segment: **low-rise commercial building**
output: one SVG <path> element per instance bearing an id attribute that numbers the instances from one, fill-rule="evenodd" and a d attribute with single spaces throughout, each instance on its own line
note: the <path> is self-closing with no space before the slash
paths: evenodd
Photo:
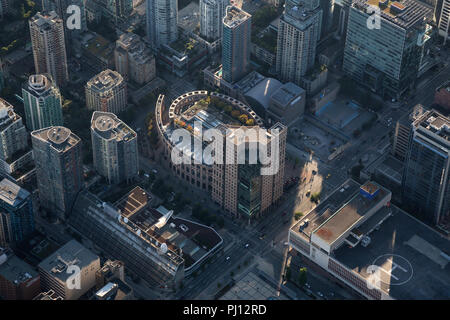
<path id="1" fill-rule="evenodd" d="M 0 247 L 0 298 L 7 300 L 30 300 L 40 292 L 40 278 L 38 272 L 28 264 L 14 255 L 14 253 L 10 250 L 5 250 Z"/>
<path id="2" fill-rule="evenodd" d="M 365 298 L 378 300 L 385 299 L 450 299 L 450 293 L 447 289 L 450 282 L 450 266 L 449 261 L 450 241 L 391 204 L 391 192 L 377 183 L 369 181 L 362 185 L 352 180 L 347 180 L 312 210 L 308 213 L 289 230 L 288 242 L 293 249 L 304 257 L 306 262 L 323 269 L 335 280 L 344 284 Z"/>
<path id="3" fill-rule="evenodd" d="M 136 187 L 113 205 L 103 202 L 94 195 L 88 192 L 81 193 L 77 201 L 72 215 L 69 222 L 79 232 L 91 240 L 109 256 L 119 259 L 125 263 L 128 270 L 145 280 L 149 285 L 156 288 L 165 287 L 171 289 L 177 287 L 182 280 L 200 267 L 207 259 L 221 248 L 223 240 L 212 228 L 183 219 L 172 217 L 173 211 L 159 211 L 150 207 L 151 196 L 140 187 Z"/>
<path id="4" fill-rule="evenodd" d="M 71 240 L 62 247 L 41 262 L 38 267 L 41 279 L 42 289 L 46 291 L 52 290 L 65 300 L 76 300 L 96 285 L 95 278 L 96 273 L 100 268 L 100 258 L 75 240 Z"/>

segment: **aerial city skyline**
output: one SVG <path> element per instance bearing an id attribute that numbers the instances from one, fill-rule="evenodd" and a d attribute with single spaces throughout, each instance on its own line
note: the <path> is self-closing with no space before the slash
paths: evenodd
<path id="1" fill-rule="evenodd" d="M 450 0 L 116 0 L 66 1 L 0 0 L 0 300 L 247 300 L 450 300 Z M 203 309 L 215 316 L 217 309 Z M 188 308 L 185 314 L 201 314 Z M 239 311 L 228 308 L 228 316 Z M 263 314 L 259 305 L 254 314 Z"/>

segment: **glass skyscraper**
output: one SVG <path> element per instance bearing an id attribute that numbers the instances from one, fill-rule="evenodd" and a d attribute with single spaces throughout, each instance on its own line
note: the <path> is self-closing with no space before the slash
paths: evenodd
<path id="1" fill-rule="evenodd" d="M 236 7 L 232 6 L 228 6 L 226 9 L 226 14 L 223 20 L 222 56 L 223 79 L 229 83 L 233 83 L 239 80 L 248 73 L 250 65 L 251 37 L 251 15 Z"/>
<path id="2" fill-rule="evenodd" d="M 403 204 L 413 213 L 426 222 L 432 225 L 438 224 L 444 217 L 449 215 L 449 204 L 450 200 L 449 179 L 450 163 L 449 159 L 450 153 L 450 122 L 448 118 L 433 110 L 427 112 L 413 123 L 413 132 L 410 136 L 409 145 L 403 179 Z"/>
<path id="3" fill-rule="evenodd" d="M 6 247 L 13 243 L 19 242 L 23 240 L 35 230 L 35 225 L 34 221 L 32 200 L 31 195 L 28 191 L 5 178 L 0 183 L 0 247 Z"/>

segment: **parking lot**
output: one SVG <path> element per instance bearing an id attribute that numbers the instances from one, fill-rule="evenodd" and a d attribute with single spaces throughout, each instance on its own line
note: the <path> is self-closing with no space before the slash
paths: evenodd
<path id="1" fill-rule="evenodd" d="M 297 147 L 306 151 L 307 152 L 312 152 L 320 158 L 326 160 L 330 154 L 345 143 L 344 141 L 309 122 L 305 120 L 299 120 L 290 130 L 290 134 L 288 138 L 289 142 Z"/>

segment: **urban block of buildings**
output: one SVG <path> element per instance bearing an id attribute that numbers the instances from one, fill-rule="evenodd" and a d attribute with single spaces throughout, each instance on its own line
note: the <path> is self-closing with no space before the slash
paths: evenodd
<path id="1" fill-rule="evenodd" d="M 396 2 L 368 0 L 356 0 L 351 6 L 348 19 L 348 28 L 344 52 L 343 70 L 355 80 L 372 90 L 382 95 L 394 98 L 399 97 L 414 85 L 418 74 L 423 54 L 423 49 L 430 37 L 426 34 L 427 24 L 431 17 L 432 12 L 429 7 L 417 1 L 411 0 L 405 0 L 401 2 Z M 367 27 L 370 6 L 375 6 L 380 9 L 380 25 L 379 29 Z"/>
<path id="2" fill-rule="evenodd" d="M 126 109 L 127 105 L 127 86 L 121 74 L 112 70 L 108 69 L 101 72 L 88 81 L 85 86 L 86 104 L 88 109 L 96 111 L 109 112 L 117 114 Z"/>
<path id="3" fill-rule="evenodd" d="M 105 178 L 108 183 L 119 183 L 123 181 L 129 182 L 138 174 L 139 162 L 137 139 L 137 134 L 114 114 L 105 112 L 96 111 L 92 113 L 91 124 L 91 136 L 93 155 L 93 164 L 98 173 Z"/>
<path id="4" fill-rule="evenodd" d="M 172 217 L 173 212 L 162 207 L 155 209 L 151 207 L 151 195 L 141 188 L 137 186 L 113 205 L 102 201 L 91 193 L 87 192 L 80 193 L 69 221 L 74 228 L 92 241 L 107 254 L 123 261 L 129 270 L 146 281 L 151 286 L 157 288 L 161 287 L 171 289 L 176 288 L 184 278 L 190 275 L 196 270 L 209 258 L 221 249 L 223 240 L 212 228 L 184 219 Z"/>
<path id="5" fill-rule="evenodd" d="M 116 42 L 115 55 L 115 70 L 120 73 L 125 80 L 129 81 L 131 80 L 139 85 L 143 85 L 153 80 L 156 76 L 155 58 L 148 47 L 143 42 L 138 35 L 131 33 L 123 33 Z"/>
<path id="6" fill-rule="evenodd" d="M 7 300 L 32 300 L 40 291 L 40 277 L 37 271 L 31 266 L 16 256 L 12 250 L 8 250 L 0 247 L 0 298 Z"/>
<path id="7" fill-rule="evenodd" d="M 226 95 L 205 91 L 195 91 L 184 94 L 173 101 L 170 105 L 166 105 L 165 96 L 159 95 L 156 107 L 156 121 L 159 134 L 164 144 L 164 158 L 169 161 L 169 168 L 180 178 L 199 188 L 208 192 L 213 200 L 229 213 L 234 216 L 250 219 L 260 216 L 279 200 L 283 192 L 285 150 L 287 127 L 277 122 L 267 131 L 263 128 L 263 121 L 253 110 L 243 103 Z M 270 144 L 272 138 L 278 145 L 278 149 L 271 151 L 279 153 L 275 156 L 279 161 L 278 170 L 266 175 L 261 175 L 262 163 L 251 164 L 246 157 L 245 164 L 238 164 L 237 157 L 241 148 L 249 149 L 253 143 L 265 143 Z M 222 161 L 215 162 L 211 159 L 203 158 L 203 150 L 198 151 L 195 147 L 196 139 L 200 145 L 213 143 L 209 141 L 202 141 L 203 137 L 193 130 L 196 122 L 200 122 L 203 129 L 214 128 L 224 133 L 221 139 L 214 139 L 214 148 L 224 148 Z M 240 139 L 237 129 L 241 129 L 241 120 L 237 120 L 225 112 L 221 112 L 222 108 L 229 111 L 234 110 L 246 119 L 246 125 L 252 128 L 262 128 L 268 138 L 264 140 L 259 136 L 250 138 Z M 172 139 L 172 132 L 178 128 L 184 128 L 190 131 L 194 143 L 187 145 Z M 183 156 L 192 159 L 187 163 L 173 163 L 172 152 L 182 152 Z M 236 160 L 231 164 L 226 162 L 231 157 Z"/>
<path id="8" fill-rule="evenodd" d="M 321 34 L 322 16 L 322 10 L 320 9 L 318 0 L 286 0 L 285 10 L 279 21 L 276 63 L 276 71 L 280 76 L 280 80 L 287 82 L 289 81 L 301 86 L 301 79 L 314 65 L 316 53 L 316 46 Z"/>
<path id="9" fill-rule="evenodd" d="M 77 195 L 83 186 L 82 173 L 81 139 L 65 127 L 56 126 L 42 129 L 31 132 L 34 159 L 35 161 L 37 182 L 41 207 L 47 210 L 48 214 L 63 220 L 70 211 Z"/>
<path id="10" fill-rule="evenodd" d="M 42 289 L 46 291 L 52 290 L 64 300 L 77 300 L 83 295 L 91 289 L 95 287 L 96 282 L 96 273 L 100 268 L 100 258 L 75 240 L 71 240 L 64 245 L 41 262 L 38 267 L 40 276 Z"/>
<path id="11" fill-rule="evenodd" d="M 333 280 L 343 283 L 360 295 L 370 300 L 399 299 L 448 299 L 450 295 L 447 289 L 450 278 L 449 252 L 450 248 L 449 242 L 438 233 L 391 204 L 391 191 L 372 181 L 368 181 L 362 185 L 352 180 L 347 180 L 292 227 L 289 232 L 289 245 L 306 259 L 311 265 L 325 270 Z"/>

